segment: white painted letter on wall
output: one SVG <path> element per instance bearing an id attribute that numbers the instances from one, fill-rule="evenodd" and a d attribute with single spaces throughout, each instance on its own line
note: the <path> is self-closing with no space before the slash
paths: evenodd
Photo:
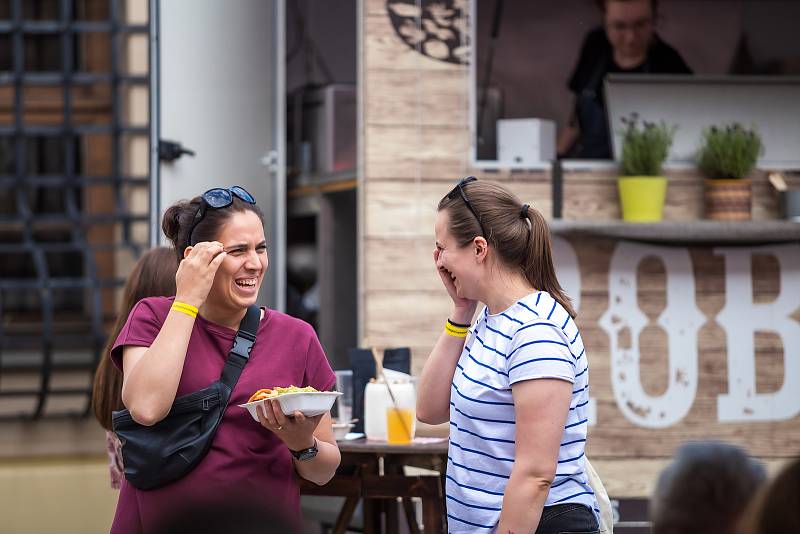
<path id="1" fill-rule="evenodd" d="M 788 419 L 800 414 L 800 324 L 790 316 L 800 307 L 800 246 L 794 245 L 749 248 L 720 248 L 714 250 L 715 254 L 725 257 L 725 305 L 716 318 L 726 334 L 728 362 L 728 394 L 718 396 L 718 419 L 723 422 L 746 421 L 770 421 Z M 754 339 L 756 331 L 776 333 L 782 339 L 784 362 L 784 379 L 780 390 L 771 393 L 757 394 L 756 389 L 756 372 Z M 778 261 L 780 273 L 780 293 L 773 303 L 753 303 L 751 257 L 757 255 L 773 255 Z"/>
<path id="2" fill-rule="evenodd" d="M 697 332 L 706 319 L 695 304 L 695 287 L 691 259 L 687 249 L 681 248 L 647 246 L 622 241 L 618 244 L 612 256 L 609 271 L 609 307 L 598 323 L 610 337 L 611 384 L 618 407 L 631 422 L 642 427 L 665 428 L 678 422 L 688 413 L 695 399 L 698 379 L 698 359 Z M 655 397 L 646 393 L 641 384 L 639 339 L 641 332 L 647 325 L 647 316 L 639 309 L 637 299 L 637 267 L 643 259 L 651 256 L 659 259 L 665 267 L 667 284 L 667 306 L 656 321 L 668 334 L 668 387 L 663 395 Z M 620 335 L 627 329 L 631 346 L 621 346 Z"/>

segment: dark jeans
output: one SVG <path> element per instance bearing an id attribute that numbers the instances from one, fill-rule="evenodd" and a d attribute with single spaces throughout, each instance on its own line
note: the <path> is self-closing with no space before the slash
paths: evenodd
<path id="1" fill-rule="evenodd" d="M 535 534 L 599 534 L 599 526 L 594 512 L 588 507 L 582 504 L 574 503 L 570 503 L 544 507 L 538 527 Z"/>

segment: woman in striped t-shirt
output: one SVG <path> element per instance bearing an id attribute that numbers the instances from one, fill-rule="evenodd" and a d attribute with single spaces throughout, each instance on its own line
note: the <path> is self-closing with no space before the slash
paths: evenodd
<path id="1" fill-rule="evenodd" d="M 422 422 L 437 424 L 450 421 L 450 437 L 446 489 L 449 532 L 552 533 L 599 533 L 597 503 L 586 474 L 584 450 L 587 434 L 589 392 L 587 355 L 574 318 L 575 312 L 557 280 L 553 265 L 549 229 L 543 216 L 501 185 L 470 177 L 464 179 L 439 202 L 434 257 L 437 269 L 454 305 L 443 332 L 425 364 L 418 388 L 417 415 Z M 479 301 L 485 305 L 472 324 Z"/>

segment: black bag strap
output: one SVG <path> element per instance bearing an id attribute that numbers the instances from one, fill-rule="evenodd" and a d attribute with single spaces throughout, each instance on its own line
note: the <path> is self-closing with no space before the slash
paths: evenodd
<path id="1" fill-rule="evenodd" d="M 260 318 L 261 311 L 258 306 L 255 305 L 248 307 L 245 315 L 240 323 L 233 345 L 229 353 L 219 380 L 232 391 L 238 380 L 244 367 L 249 359 L 250 353 L 255 342 Z"/>

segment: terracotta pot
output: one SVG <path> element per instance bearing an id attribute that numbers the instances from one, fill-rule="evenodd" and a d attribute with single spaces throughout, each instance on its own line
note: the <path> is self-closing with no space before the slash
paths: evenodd
<path id="1" fill-rule="evenodd" d="M 713 220 L 732 221 L 751 220 L 751 208 L 752 192 L 750 179 L 705 179 L 705 218 Z"/>

